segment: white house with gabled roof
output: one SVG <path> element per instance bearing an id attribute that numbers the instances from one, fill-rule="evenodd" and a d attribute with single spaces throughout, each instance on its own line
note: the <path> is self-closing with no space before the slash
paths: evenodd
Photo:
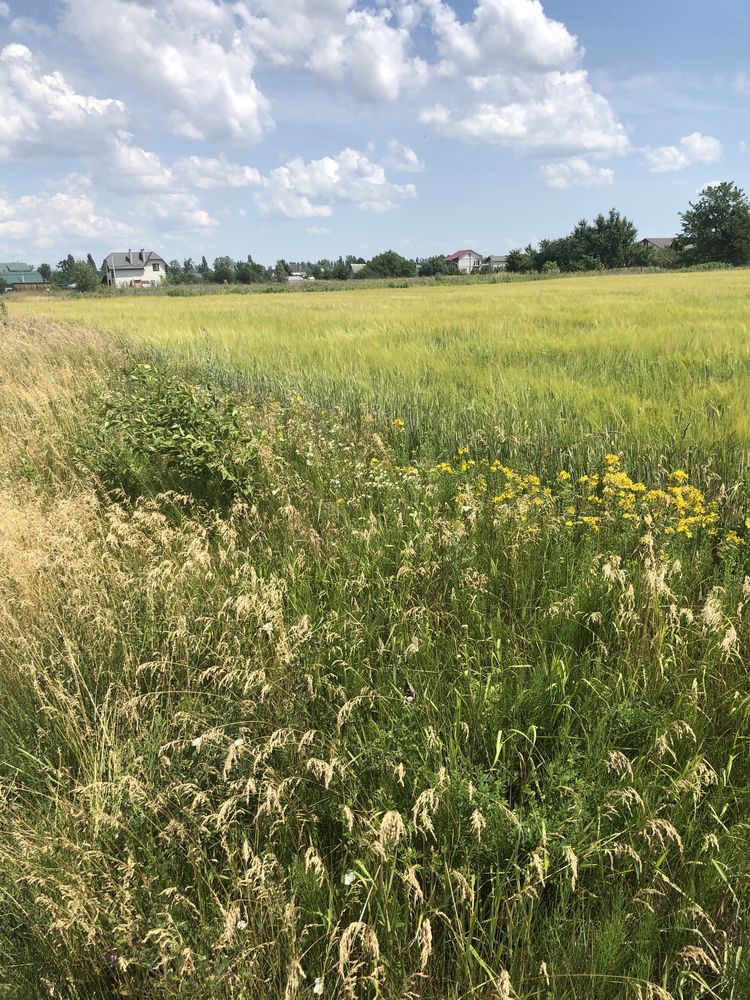
<path id="1" fill-rule="evenodd" d="M 141 249 L 140 251 L 114 252 L 109 254 L 102 263 L 101 272 L 107 285 L 120 287 L 156 287 L 164 280 L 167 274 L 167 263 L 159 254 Z"/>

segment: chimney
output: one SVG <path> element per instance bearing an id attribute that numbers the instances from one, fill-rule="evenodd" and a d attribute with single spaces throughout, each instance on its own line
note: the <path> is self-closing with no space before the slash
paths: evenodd
<path id="1" fill-rule="evenodd" d="M 132 249 L 129 249 L 127 254 L 126 257 L 127 261 L 131 264 L 133 263 L 132 254 Z"/>
<path id="2" fill-rule="evenodd" d="M 141 248 L 139 255 L 140 260 L 141 262 L 145 262 L 145 250 Z"/>

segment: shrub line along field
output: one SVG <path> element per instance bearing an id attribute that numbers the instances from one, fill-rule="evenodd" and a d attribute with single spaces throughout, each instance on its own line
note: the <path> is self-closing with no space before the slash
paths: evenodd
<path id="1" fill-rule="evenodd" d="M 319 295 L 23 301 L 0 328 L 0 915 L 1 995 L 17 998 L 327 998 L 740 1000 L 750 994 L 747 940 L 749 859 L 750 458 L 750 273 L 716 272 L 482 286 L 367 290 Z"/>

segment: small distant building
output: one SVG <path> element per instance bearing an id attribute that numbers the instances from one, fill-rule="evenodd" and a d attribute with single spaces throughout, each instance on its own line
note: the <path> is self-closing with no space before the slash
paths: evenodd
<path id="1" fill-rule="evenodd" d="M 506 270 L 507 259 L 507 255 L 491 255 L 485 258 L 484 264 L 489 267 L 491 271 L 502 271 Z"/>
<path id="2" fill-rule="evenodd" d="M 674 242 L 674 238 L 662 238 L 657 237 L 653 238 L 645 238 L 639 241 L 641 246 L 650 246 L 658 250 L 670 249 Z"/>
<path id="3" fill-rule="evenodd" d="M 108 255 L 104 260 L 101 267 L 101 272 L 106 283 L 111 286 L 124 287 L 156 287 L 165 279 L 167 272 L 167 265 L 165 260 L 154 252 L 141 249 L 140 251 L 114 252 Z"/>
<path id="4" fill-rule="evenodd" d="M 364 263 L 353 263 L 350 265 L 352 274 L 358 273 L 364 269 L 367 265 Z"/>
<path id="5" fill-rule="evenodd" d="M 482 267 L 484 261 L 484 257 L 475 251 L 470 249 L 463 249 L 446 256 L 446 260 L 454 262 L 461 273 L 469 273 Z"/>
<path id="6" fill-rule="evenodd" d="M 30 265 L 19 262 L 0 263 L 0 277 L 7 288 L 14 291 L 29 292 L 37 292 L 46 290 L 49 286 L 41 274 Z"/>

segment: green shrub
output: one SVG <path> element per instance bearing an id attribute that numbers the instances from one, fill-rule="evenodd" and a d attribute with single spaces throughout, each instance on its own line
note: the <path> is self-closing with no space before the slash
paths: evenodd
<path id="1" fill-rule="evenodd" d="M 124 378 L 121 387 L 101 401 L 93 424 L 79 445 L 78 454 L 86 468 L 95 474 L 107 492 L 123 493 L 130 499 L 171 489 L 216 506 L 227 506 L 236 498 L 253 496 L 262 476 L 255 440 L 241 427 L 236 399 L 213 388 L 194 383 L 149 364 L 135 366 Z"/>

